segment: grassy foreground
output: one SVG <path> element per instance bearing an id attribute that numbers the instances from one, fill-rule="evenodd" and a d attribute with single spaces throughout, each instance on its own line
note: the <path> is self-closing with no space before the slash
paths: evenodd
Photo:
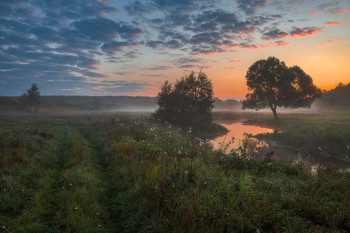
<path id="1" fill-rule="evenodd" d="M 3 118 L 0 125 L 0 231 L 5 232 L 350 232 L 350 172 L 338 170 L 332 166 L 318 168 L 316 174 L 301 165 L 294 165 L 272 159 L 254 160 L 243 147 L 239 155 L 226 155 L 218 151 L 213 151 L 198 139 L 192 139 L 186 134 L 168 125 L 159 125 L 145 116 L 98 116 L 84 117 L 78 116 L 54 118 Z"/>

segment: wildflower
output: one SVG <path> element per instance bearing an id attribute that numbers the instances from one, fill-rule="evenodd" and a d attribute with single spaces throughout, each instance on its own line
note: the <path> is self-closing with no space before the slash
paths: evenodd
<path id="1" fill-rule="evenodd" d="M 68 183 L 70 184 L 68 185 L 72 187 L 73 186 L 72 183 Z"/>
<path id="2" fill-rule="evenodd" d="M 99 215 L 99 212 L 97 212 L 96 215 Z"/>
<path id="3" fill-rule="evenodd" d="M 101 227 L 101 224 L 98 224 L 98 227 Z"/>
<path id="4" fill-rule="evenodd" d="M 74 210 L 77 210 L 78 208 L 79 207 L 75 207 Z"/>
<path id="5" fill-rule="evenodd" d="M 185 174 L 187 175 L 188 174 L 188 170 L 185 170 Z"/>

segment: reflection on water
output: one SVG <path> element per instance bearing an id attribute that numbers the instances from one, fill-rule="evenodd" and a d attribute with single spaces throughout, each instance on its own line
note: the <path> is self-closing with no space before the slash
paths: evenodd
<path id="1" fill-rule="evenodd" d="M 241 142 L 244 137 L 244 133 L 250 134 L 254 135 L 264 133 L 272 133 L 274 129 L 259 127 L 260 126 L 245 125 L 241 122 L 234 122 L 236 123 L 226 124 L 220 124 L 223 126 L 230 131 L 226 134 L 222 136 L 216 138 L 210 141 L 213 145 L 214 149 L 218 149 L 222 148 L 222 146 L 230 142 L 231 142 L 232 138 L 234 138 L 234 140 L 227 150 L 228 151 L 239 146 Z"/>
<path id="2" fill-rule="evenodd" d="M 291 161 L 304 162 L 310 164 L 318 164 L 323 159 L 318 155 L 312 155 L 308 153 L 306 155 L 305 153 L 301 154 L 298 149 L 289 146 L 281 145 L 276 142 L 271 141 L 268 143 L 254 138 L 250 138 L 247 142 L 247 149 L 253 152 L 255 156 L 260 157 L 264 156 L 268 153 L 274 153 L 277 157 L 279 159 L 287 161 Z M 273 129 L 250 125 L 244 125 L 243 122 L 237 122 L 229 123 L 225 122 L 220 124 L 230 131 L 226 134 L 218 137 L 210 141 L 209 142 L 213 145 L 214 149 L 220 149 L 225 151 L 223 152 L 229 152 L 233 149 L 237 149 L 242 143 L 242 139 L 244 139 L 244 133 L 254 135 L 266 133 L 272 133 L 275 131 Z M 331 157 L 324 161 L 331 163 L 340 168 L 349 167 L 346 165 L 341 160 Z M 224 146 L 228 144 L 230 145 L 227 148 Z M 232 142 L 232 137 L 234 139 Z"/>

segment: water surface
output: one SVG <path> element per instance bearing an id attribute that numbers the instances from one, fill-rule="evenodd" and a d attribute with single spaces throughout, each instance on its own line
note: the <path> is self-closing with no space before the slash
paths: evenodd
<path id="1" fill-rule="evenodd" d="M 265 133 L 272 133 L 274 130 L 270 128 L 265 128 L 258 126 L 251 125 L 247 125 L 243 124 L 243 121 L 228 123 L 222 124 L 219 122 L 217 122 L 230 131 L 226 134 L 218 137 L 210 141 L 213 145 L 214 149 L 219 149 L 224 145 L 232 141 L 232 138 L 234 138 L 233 143 L 231 143 L 228 149 L 229 150 L 238 147 L 244 137 L 244 133 L 255 135 Z"/>

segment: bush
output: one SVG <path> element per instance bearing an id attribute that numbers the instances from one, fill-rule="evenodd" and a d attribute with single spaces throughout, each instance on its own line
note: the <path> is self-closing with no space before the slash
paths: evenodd
<path id="1" fill-rule="evenodd" d="M 154 116 L 161 121 L 173 124 L 185 129 L 192 128 L 207 127 L 212 124 L 212 116 L 211 112 L 213 108 L 214 96 L 212 83 L 204 73 L 200 73 L 196 77 L 193 71 L 189 76 L 185 76 L 181 80 L 177 80 L 174 85 L 166 81 L 161 89 L 161 91 L 158 95 L 158 103 L 159 107 Z"/>

